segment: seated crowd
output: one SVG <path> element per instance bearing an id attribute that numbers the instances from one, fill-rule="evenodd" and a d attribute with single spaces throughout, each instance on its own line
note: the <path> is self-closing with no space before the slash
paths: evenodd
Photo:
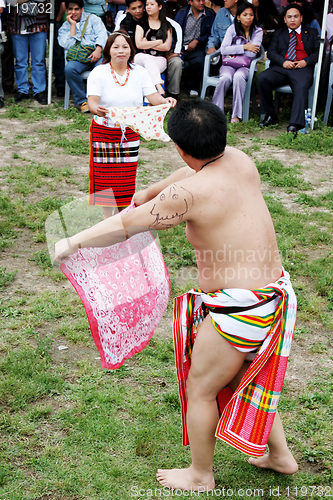
<path id="1" fill-rule="evenodd" d="M 307 95 L 313 81 L 314 68 L 318 58 L 320 25 L 307 0 L 289 0 L 281 17 L 273 0 L 214 0 L 210 3 L 203 0 L 188 0 L 188 5 L 175 12 L 172 8 L 168 18 L 164 0 L 126 0 L 126 11 L 120 8 L 115 18 L 114 32 L 120 29 L 128 32 L 136 51 L 134 63 L 146 68 L 154 86 L 160 94 L 179 98 L 181 81 L 190 96 L 198 96 L 202 85 L 205 56 L 213 53 L 211 64 L 221 64 L 212 72 L 219 73 L 219 81 L 214 93 L 213 102 L 223 110 L 225 92 L 233 84 L 233 99 L 232 122 L 240 121 L 242 114 L 242 103 L 251 61 L 267 50 L 270 67 L 258 75 L 257 83 L 263 119 L 259 125 L 263 127 L 277 123 L 272 94 L 274 88 L 284 85 L 290 85 L 293 91 L 293 104 L 288 131 L 295 133 L 304 126 L 304 111 L 307 107 Z M 57 1 L 55 5 L 54 73 L 57 96 L 64 96 L 65 79 L 71 90 L 75 106 L 82 112 L 88 112 L 87 97 L 82 73 L 89 71 L 102 62 L 103 50 L 110 34 L 105 25 L 105 1 L 79 0 Z M 46 74 L 45 59 L 47 38 L 49 27 L 47 0 L 38 1 L 36 12 L 32 9 L 30 0 L 14 6 L 14 0 L 0 0 L 0 12 L 7 38 L 0 38 L 0 108 L 4 106 L 4 91 L 12 91 L 15 71 L 16 83 L 15 104 L 30 98 L 29 67 L 29 50 L 31 57 L 31 75 L 33 98 L 41 104 L 46 104 Z M 111 10 L 124 0 L 114 0 L 108 5 Z M 1 58 L 3 77 L 1 81 Z"/>

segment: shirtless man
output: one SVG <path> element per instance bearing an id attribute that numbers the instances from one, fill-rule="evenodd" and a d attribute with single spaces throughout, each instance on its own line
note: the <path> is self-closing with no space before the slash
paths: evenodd
<path id="1" fill-rule="evenodd" d="M 56 244 L 56 260 L 60 260 L 80 247 L 97 246 L 108 246 L 136 233 L 150 229 L 161 230 L 171 228 L 186 220 L 186 236 L 196 250 L 200 289 L 210 292 L 229 288 L 252 290 L 262 288 L 280 278 L 282 270 L 272 221 L 261 193 L 259 174 L 253 162 L 242 152 L 226 146 L 226 122 L 223 114 L 216 106 L 206 101 L 181 101 L 169 118 L 168 129 L 180 155 L 187 165 L 173 173 L 169 177 L 134 195 L 137 208 L 131 212 L 118 214 L 66 240 L 62 240 Z M 216 397 L 220 390 L 228 384 L 234 391 L 249 365 L 244 361 L 249 352 L 237 349 L 216 330 L 209 315 L 203 320 L 194 344 L 190 371 L 187 380 L 187 426 L 192 458 L 192 465 L 186 469 L 158 470 L 157 478 L 161 485 L 172 488 L 199 490 L 215 487 L 212 469 L 215 440 L 215 432 L 219 418 Z M 283 473 L 291 474 L 297 471 L 297 464 L 287 446 L 281 421 L 277 413 L 268 442 L 269 454 L 259 458 L 249 458 L 250 463 L 263 468 L 270 468 Z"/>

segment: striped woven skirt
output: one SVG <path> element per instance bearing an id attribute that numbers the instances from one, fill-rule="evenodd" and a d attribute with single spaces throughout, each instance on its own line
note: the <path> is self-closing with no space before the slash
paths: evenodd
<path id="1" fill-rule="evenodd" d="M 126 127 L 124 139 L 121 128 L 112 128 L 101 125 L 92 120 L 90 128 L 90 151 L 89 174 L 89 204 L 111 207 L 124 207 L 129 205 L 135 191 L 135 185 L 139 146 L 140 142 L 140 136 L 130 128 Z"/>

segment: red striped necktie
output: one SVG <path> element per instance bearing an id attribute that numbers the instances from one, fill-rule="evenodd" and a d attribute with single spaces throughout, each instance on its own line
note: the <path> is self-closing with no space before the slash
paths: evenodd
<path id="1" fill-rule="evenodd" d="M 291 31 L 291 36 L 289 41 L 289 45 L 287 55 L 287 60 L 294 61 L 296 61 L 296 48 L 297 38 L 296 31 L 294 30 Z"/>

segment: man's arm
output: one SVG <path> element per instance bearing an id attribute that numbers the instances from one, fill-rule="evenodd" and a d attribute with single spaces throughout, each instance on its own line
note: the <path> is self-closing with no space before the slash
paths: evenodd
<path id="1" fill-rule="evenodd" d="M 150 201 L 128 212 L 123 212 L 107 219 L 97 224 L 92 227 L 77 234 L 72 237 L 61 240 L 55 245 L 55 258 L 59 263 L 64 258 L 74 252 L 79 248 L 88 247 L 103 247 L 113 245 L 122 241 L 136 234 L 149 230 L 160 230 L 169 229 L 189 219 L 194 202 L 194 197 L 187 185 L 185 180 L 172 184 L 165 188 L 155 197 Z"/>
<path id="2" fill-rule="evenodd" d="M 60 46 L 67 50 L 77 41 L 81 40 L 80 39 L 77 35 L 73 36 L 71 35 L 70 31 L 72 27 L 69 21 L 66 21 L 60 28 L 58 32 L 58 42 Z"/>
<path id="3" fill-rule="evenodd" d="M 139 191 L 134 194 L 133 200 L 136 206 L 139 206 L 150 201 L 158 195 L 162 191 L 170 185 L 177 182 L 187 178 L 195 174 L 194 170 L 187 166 L 179 169 L 174 172 L 164 179 L 160 181 L 153 184 L 147 188 L 143 190 Z"/>
<path id="4" fill-rule="evenodd" d="M 319 46 L 319 40 L 318 35 L 315 29 L 311 28 L 307 28 L 306 30 L 308 37 L 307 49 L 309 45 L 308 53 L 310 52 L 309 56 L 305 57 L 304 60 L 308 66 L 313 67 L 314 67 L 318 60 Z"/>
<path id="5" fill-rule="evenodd" d="M 229 21 L 229 18 L 225 17 L 224 12 L 221 12 L 221 8 L 216 15 L 212 26 L 211 33 L 208 39 L 207 48 L 207 54 L 213 53 L 217 49 L 219 49 L 226 33 L 228 27 L 226 22 Z"/>
<path id="6" fill-rule="evenodd" d="M 89 22 L 92 22 L 92 31 L 95 35 L 96 37 L 94 43 L 96 47 L 96 49 L 98 45 L 100 48 L 101 53 L 106 43 L 108 36 L 107 31 L 104 24 L 101 19 L 97 16 L 93 14 L 91 16 L 90 14 Z"/>
<path id="7" fill-rule="evenodd" d="M 206 18 L 202 19 L 201 24 L 201 30 L 200 35 L 197 40 L 198 40 L 198 44 L 204 47 L 206 46 L 208 39 L 211 34 L 212 27 L 214 20 L 215 16 L 214 12 L 206 7 L 205 6 L 206 14 Z"/>
<path id="8" fill-rule="evenodd" d="M 280 66 L 284 66 L 283 65 L 286 60 L 285 57 L 285 53 L 286 53 L 288 49 L 288 45 L 285 52 L 282 56 L 279 50 L 279 39 L 282 35 L 283 37 L 283 31 L 285 28 L 284 29 L 276 31 L 274 34 L 267 53 L 268 58 L 270 59 L 272 64 Z"/>

